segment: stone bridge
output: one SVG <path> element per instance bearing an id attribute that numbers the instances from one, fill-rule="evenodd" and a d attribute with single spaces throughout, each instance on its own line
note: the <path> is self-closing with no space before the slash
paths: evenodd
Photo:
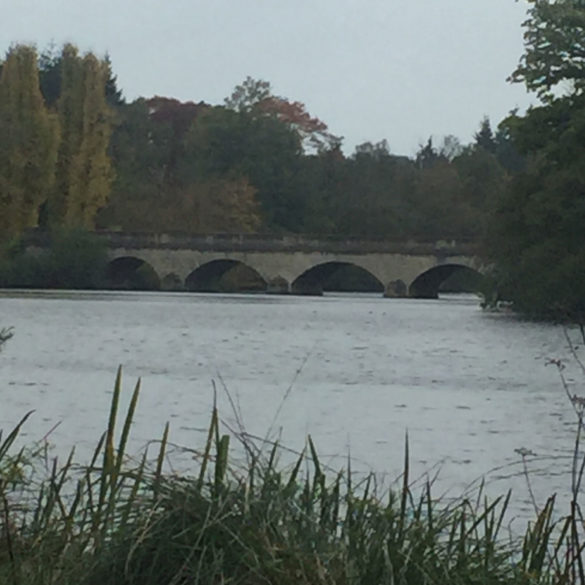
<path id="1" fill-rule="evenodd" d="M 229 272 L 239 269 L 239 277 L 250 284 L 240 288 L 278 293 L 320 294 L 327 280 L 339 269 L 351 266 L 356 268 L 377 285 L 377 290 L 384 291 L 386 296 L 436 298 L 441 283 L 455 271 L 464 269 L 482 272 L 483 267 L 475 252 L 475 244 L 450 241 L 427 242 L 348 239 L 314 239 L 306 236 L 218 235 L 145 234 L 114 232 L 98 232 L 96 236 L 106 242 L 110 259 L 109 276 L 113 287 L 127 288 L 132 277 L 136 272 L 150 275 L 151 288 L 170 290 L 213 291 L 221 290 L 220 281 Z"/>

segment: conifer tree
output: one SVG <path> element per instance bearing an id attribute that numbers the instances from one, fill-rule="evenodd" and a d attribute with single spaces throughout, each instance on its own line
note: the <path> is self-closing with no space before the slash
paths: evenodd
<path id="1" fill-rule="evenodd" d="M 0 134 L 2 138 L 0 145 L 0 238 L 18 236 L 24 229 L 36 226 L 38 222 L 39 208 L 47 198 L 53 185 L 58 139 L 58 124 L 56 118 L 47 112 L 39 86 L 37 55 L 34 48 L 24 45 L 16 45 L 10 49 L 4 62 L 0 79 Z"/>

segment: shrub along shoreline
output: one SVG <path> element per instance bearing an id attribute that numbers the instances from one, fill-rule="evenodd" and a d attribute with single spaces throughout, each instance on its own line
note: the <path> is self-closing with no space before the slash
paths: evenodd
<path id="1" fill-rule="evenodd" d="M 94 237 L 93 233 L 78 229 L 62 230 L 53 231 L 47 234 L 50 247 L 39 253 L 31 253 L 25 249 L 23 240 L 16 239 L 0 244 L 0 288 L 24 288 L 99 289 L 106 284 L 105 274 L 108 260 L 106 247 Z"/>
<path id="2" fill-rule="evenodd" d="M 585 583 L 583 568 L 583 518 L 575 500 L 567 516 L 553 521 L 554 496 L 519 540 L 511 539 L 502 528 L 510 493 L 493 501 L 461 499 L 449 504 L 433 499 L 429 482 L 417 496 L 409 486 L 408 445 L 406 449 L 402 488 L 378 495 L 374 475 L 357 482 L 350 467 L 332 475 L 324 471 L 312 440 L 293 466 L 280 466 L 278 444 L 265 454 L 245 438 L 246 466 L 238 465 L 229 457 L 230 436 L 220 434 L 217 409 L 213 410 L 206 444 L 196 455 L 196 470 L 193 476 L 178 476 L 164 472 L 169 428 L 167 423 L 154 460 L 145 453 L 140 461 L 132 463 L 125 451 L 140 390 L 138 382 L 118 433 L 117 424 L 122 378 L 118 371 L 107 428 L 88 466 L 78 467 L 72 454 L 62 467 L 48 459 L 44 450 L 15 449 L 15 442 L 29 415 L 0 439 L 0 583 L 10 585 L 173 585 L 231 583 L 244 585 L 269 584 L 417 584 L 560 584 Z M 42 478 L 38 471 L 44 466 L 46 472 Z"/>

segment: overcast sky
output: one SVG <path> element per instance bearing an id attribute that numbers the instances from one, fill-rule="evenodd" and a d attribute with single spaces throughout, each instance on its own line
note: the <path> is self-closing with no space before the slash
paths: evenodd
<path id="1" fill-rule="evenodd" d="M 3 0 L 0 27 L 0 49 L 5 51 L 12 42 L 35 43 L 40 50 L 52 41 L 59 45 L 68 41 L 99 54 L 109 53 L 121 88 L 127 100 L 158 95 L 218 104 L 247 76 L 271 82 L 274 94 L 304 102 L 309 112 L 325 121 L 333 133 L 344 137 L 344 150 L 350 154 L 357 143 L 387 139 L 392 153 L 412 155 L 428 137 L 452 134 L 469 143 L 483 116 L 488 115 L 495 126 L 513 107 L 523 109 L 534 100 L 522 87 L 505 82 L 522 53 L 522 22 L 525 18 L 527 4 L 522 0 L 239 0 Z"/>

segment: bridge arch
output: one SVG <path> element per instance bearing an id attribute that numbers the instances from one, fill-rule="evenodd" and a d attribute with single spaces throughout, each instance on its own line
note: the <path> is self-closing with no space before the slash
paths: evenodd
<path id="1" fill-rule="evenodd" d="M 467 292 L 477 292 L 481 287 L 482 280 L 486 277 L 478 270 L 462 264 L 452 263 L 448 263 L 433 267 L 422 273 L 414 279 L 408 288 L 408 296 L 412 298 L 420 298 L 437 299 L 442 286 L 450 281 L 455 283 L 456 277 L 459 283 L 455 286 L 463 286 Z"/>
<path id="2" fill-rule="evenodd" d="M 144 260 L 134 256 L 121 256 L 110 261 L 106 268 L 106 281 L 109 288 L 125 290 L 159 290 L 161 287 L 161 278 L 151 264 Z"/>
<path id="3" fill-rule="evenodd" d="M 258 271 L 241 261 L 232 259 L 214 259 L 199 266 L 188 275 L 185 281 L 185 289 L 192 292 L 265 292 L 268 284 Z"/>
<path id="4" fill-rule="evenodd" d="M 381 292 L 385 289 L 383 283 L 370 271 L 352 262 L 338 261 L 327 261 L 315 265 L 301 273 L 291 284 L 291 292 L 295 294 L 319 295 L 326 291 L 365 292 Z"/>

